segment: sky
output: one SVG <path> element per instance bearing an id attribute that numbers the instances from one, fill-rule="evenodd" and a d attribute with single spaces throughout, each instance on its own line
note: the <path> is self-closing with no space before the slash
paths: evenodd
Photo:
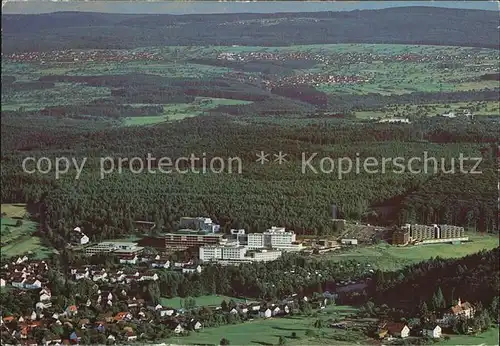
<path id="1" fill-rule="evenodd" d="M 204 1 L 200 2 L 190 1 L 89 1 L 77 0 L 73 1 L 41 0 L 9 0 L 4 6 L 4 0 L 2 0 L 2 14 L 9 14 L 15 13 L 26 14 L 47 13 L 61 11 L 80 11 L 113 13 L 164 14 L 191 14 L 196 13 L 200 14 L 213 13 L 243 13 L 304 12 L 327 11 L 345 11 L 407 6 L 429 6 L 453 8 L 490 10 L 498 11 L 500 9 L 498 1 L 342 1 L 322 2 L 270 1 L 234 2 Z"/>

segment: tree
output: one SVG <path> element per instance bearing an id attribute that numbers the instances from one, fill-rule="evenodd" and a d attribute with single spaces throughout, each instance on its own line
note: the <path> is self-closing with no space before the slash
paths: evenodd
<path id="1" fill-rule="evenodd" d="M 292 332 L 291 334 L 291 338 L 296 339 L 297 337 L 297 336 L 296 332 Z"/>
<path id="2" fill-rule="evenodd" d="M 321 319 L 317 319 L 314 323 L 314 327 L 320 329 L 324 327 L 324 321 Z"/>
<path id="3" fill-rule="evenodd" d="M 230 345 L 230 343 L 228 339 L 224 338 L 223 337 L 220 341 L 219 345 L 222 346 L 226 345 Z"/>
<path id="4" fill-rule="evenodd" d="M 286 338 L 283 336 L 279 336 L 278 346 L 279 345 L 286 345 Z"/>
<path id="5" fill-rule="evenodd" d="M 424 301 L 422 301 L 419 307 L 419 317 L 424 321 L 426 321 L 428 319 L 429 313 L 428 307 L 426 302 Z"/>
<path id="6" fill-rule="evenodd" d="M 194 298 L 192 297 L 187 297 L 184 301 L 184 308 L 188 310 L 192 309 L 196 307 L 196 302 Z"/>

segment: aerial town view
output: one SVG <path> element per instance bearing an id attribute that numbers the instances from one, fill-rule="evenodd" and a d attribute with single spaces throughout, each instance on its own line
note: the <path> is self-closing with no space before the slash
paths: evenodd
<path id="1" fill-rule="evenodd" d="M 500 215 L 500 8 L 496 1 L 218 2 L 168 1 L 163 2 L 69 1 L 2 1 L 1 148 L 0 335 L 1 345 L 51 346 L 62 345 L 292 345 L 499 345 L 500 313 L 499 223 Z"/>

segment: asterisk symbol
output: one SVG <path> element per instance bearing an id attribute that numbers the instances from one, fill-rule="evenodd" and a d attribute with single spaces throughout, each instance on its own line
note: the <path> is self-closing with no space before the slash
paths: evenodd
<path id="1" fill-rule="evenodd" d="M 286 162 L 288 161 L 284 158 L 288 155 L 286 154 L 285 154 L 281 151 L 280 150 L 278 154 L 274 154 L 275 158 L 275 160 L 274 161 L 281 165 L 281 164 Z"/>
<path id="2" fill-rule="evenodd" d="M 256 154 L 257 158 L 256 162 L 257 162 L 263 165 L 264 163 L 269 161 L 269 159 L 267 158 L 269 155 L 270 154 L 266 154 L 264 151 L 260 151 L 262 152 Z"/>

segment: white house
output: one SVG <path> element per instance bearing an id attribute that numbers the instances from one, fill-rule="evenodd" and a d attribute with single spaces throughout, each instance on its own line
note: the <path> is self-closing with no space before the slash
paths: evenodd
<path id="1" fill-rule="evenodd" d="M 268 308 L 266 309 L 262 309 L 264 310 L 260 311 L 259 316 L 261 317 L 268 318 L 272 317 L 272 310 Z"/>
<path id="2" fill-rule="evenodd" d="M 24 257 L 18 257 L 18 258 L 15 262 L 15 264 L 20 264 L 24 262 L 28 261 L 28 257 L 26 256 L 22 256 Z"/>
<path id="3" fill-rule="evenodd" d="M 183 274 L 188 273 L 192 273 L 196 272 L 201 273 L 202 269 L 200 265 L 197 266 L 191 267 L 186 267 L 182 268 L 182 272 Z"/>
<path id="4" fill-rule="evenodd" d="M 174 314 L 175 310 L 171 308 L 161 308 L 159 311 L 160 318 L 161 317 L 168 316 L 172 316 Z"/>
<path id="5" fill-rule="evenodd" d="M 22 288 L 24 287 L 24 283 L 26 280 L 25 278 L 21 277 L 17 277 L 17 278 L 13 280 L 11 284 L 15 287 L 18 288 Z"/>
<path id="6" fill-rule="evenodd" d="M 183 332 L 184 330 L 184 329 L 181 324 L 177 324 L 173 330 L 173 331 L 175 334 L 179 334 Z"/>
<path id="7" fill-rule="evenodd" d="M 154 268 L 164 268 L 166 269 L 170 267 L 170 262 L 168 259 L 164 259 L 158 258 L 160 259 L 156 259 L 151 263 L 151 267 Z"/>
<path id="8" fill-rule="evenodd" d="M 443 315 L 442 319 L 437 322 L 447 325 L 453 321 L 459 319 L 469 319 L 473 317 L 475 311 L 473 306 L 468 302 L 462 302 L 459 297 L 457 305 L 453 306 L 446 311 Z"/>
<path id="9" fill-rule="evenodd" d="M 433 326 L 435 327 L 430 326 L 423 329 L 423 335 L 431 338 L 435 338 L 436 339 L 441 337 L 442 335 L 442 330 L 440 326 L 438 325 Z"/>
<path id="10" fill-rule="evenodd" d="M 281 310 L 279 307 L 274 307 L 272 310 L 272 316 L 276 316 L 280 314 Z"/>
<path id="11" fill-rule="evenodd" d="M 73 244 L 79 245 L 83 245 L 89 243 L 90 240 L 87 235 L 85 235 L 82 231 L 80 227 L 75 227 L 77 228 L 74 228 L 71 234 L 71 240 Z"/>
<path id="12" fill-rule="evenodd" d="M 119 255 L 119 263 L 122 264 L 137 264 L 138 260 L 138 256 L 134 254 Z"/>
<path id="13" fill-rule="evenodd" d="M 5 287 L 6 285 L 6 281 L 2 278 L 0 278 L 0 287 Z"/>
<path id="14" fill-rule="evenodd" d="M 157 281 L 159 278 L 157 274 L 158 273 L 151 272 L 147 272 L 145 273 L 140 275 L 138 279 L 138 281 Z"/>
<path id="15" fill-rule="evenodd" d="M 24 282 L 24 288 L 29 289 L 37 289 L 41 288 L 42 285 L 40 281 L 36 279 L 29 279 Z"/>

